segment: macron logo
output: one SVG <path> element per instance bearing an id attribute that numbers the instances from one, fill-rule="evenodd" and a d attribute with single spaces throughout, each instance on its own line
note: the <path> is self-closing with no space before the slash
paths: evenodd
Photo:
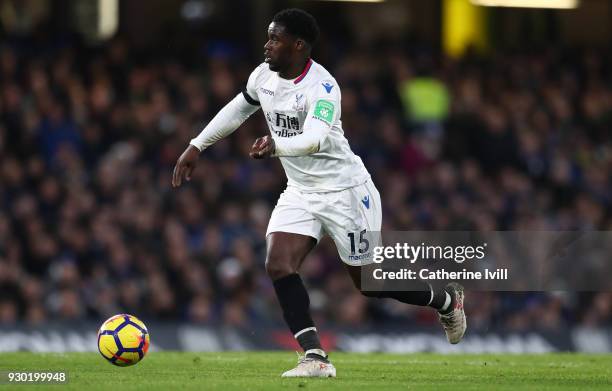
<path id="1" fill-rule="evenodd" d="M 369 208 L 369 195 L 367 195 L 361 200 L 364 205 L 368 210 Z"/>
<path id="2" fill-rule="evenodd" d="M 328 82 L 324 83 L 322 85 L 325 89 L 328 92 L 326 93 L 330 93 L 333 87 L 333 84 L 331 84 Z"/>

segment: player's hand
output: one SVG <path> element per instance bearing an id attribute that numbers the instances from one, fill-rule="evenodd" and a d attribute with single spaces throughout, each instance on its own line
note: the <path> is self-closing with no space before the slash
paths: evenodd
<path id="1" fill-rule="evenodd" d="M 274 153 L 275 149 L 275 144 L 273 138 L 269 135 L 263 137 L 257 138 L 252 147 L 250 153 L 249 152 L 250 157 L 257 159 L 261 159 L 269 157 Z"/>
<path id="2" fill-rule="evenodd" d="M 200 152 L 197 148 L 192 145 L 189 145 L 179 158 L 175 166 L 173 171 L 172 182 L 172 187 L 176 188 L 181 185 L 184 177 L 187 181 L 191 181 L 191 175 L 197 163 Z"/>

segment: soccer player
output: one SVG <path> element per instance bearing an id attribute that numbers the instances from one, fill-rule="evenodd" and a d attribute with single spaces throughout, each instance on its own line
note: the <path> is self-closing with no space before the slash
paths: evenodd
<path id="1" fill-rule="evenodd" d="M 283 373 L 282 377 L 336 377 L 336 370 L 321 346 L 316 328 L 309 311 L 309 297 L 298 271 L 305 258 L 324 234 L 330 235 L 336 245 L 340 256 L 357 288 L 368 297 L 392 298 L 408 304 L 433 307 L 437 310 L 449 342 L 458 343 L 464 335 L 466 323 L 463 307 L 463 289 L 455 283 L 436 291 L 427 284 L 423 291 L 371 291 L 361 290 L 361 268 L 371 263 L 372 245 L 365 234 L 380 231 L 382 216 L 380 196 L 360 158 L 352 152 L 342 130 L 340 86 L 327 70 L 311 58 L 311 49 L 319 34 L 317 23 L 311 15 L 299 9 L 287 9 L 276 14 L 268 28 L 268 40 L 264 47 L 264 61 L 251 74 L 244 90 L 225 106 L 190 144 L 179 158 L 173 171 L 172 186 L 179 187 L 184 179 L 189 180 L 202 151 L 231 133 L 259 108 L 263 110 L 271 134 L 255 140 L 249 155 L 254 159 L 279 158 L 287 175 L 288 183 L 271 216 L 266 236 L 267 244 L 266 271 L 272 281 L 285 320 L 304 352 L 295 368 Z"/>

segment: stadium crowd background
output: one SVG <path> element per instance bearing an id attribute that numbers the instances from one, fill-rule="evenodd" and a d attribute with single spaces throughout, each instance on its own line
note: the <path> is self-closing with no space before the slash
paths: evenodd
<path id="1" fill-rule="evenodd" d="M 174 320 L 250 328 L 256 322 L 282 322 L 271 284 L 264 271 L 264 235 L 270 213 L 286 181 L 278 160 L 258 161 L 247 158 L 253 139 L 268 132 L 260 111 L 226 140 L 205 151 L 191 182 L 177 191 L 169 187 L 173 165 L 187 144 L 225 103 L 240 91 L 258 60 L 219 44 L 186 60 L 162 53 L 140 56 L 120 37 L 100 47 L 84 47 L 75 36 L 36 36 L 3 40 L 0 55 L 0 324 L 90 319 L 98 321 L 118 312 L 131 312 L 146 320 Z M 382 195 L 385 230 L 429 230 L 612 229 L 612 181 L 612 69 L 609 55 L 600 52 L 547 50 L 496 53 L 483 57 L 471 53 L 458 61 L 440 57 L 423 42 L 381 47 L 347 47 L 325 42 L 315 58 L 332 72 L 342 88 L 342 119 L 351 147 L 362 157 Z M 515 293 L 473 292 L 467 303 L 471 327 L 520 329 L 612 324 L 612 293 Z M 330 241 L 326 239 L 303 265 L 317 324 L 350 326 L 406 324 L 428 325 L 436 322 L 433 310 L 363 298 L 352 285 Z"/>

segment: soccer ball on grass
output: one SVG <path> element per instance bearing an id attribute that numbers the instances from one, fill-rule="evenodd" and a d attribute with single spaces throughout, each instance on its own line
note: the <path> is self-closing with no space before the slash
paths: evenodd
<path id="1" fill-rule="evenodd" d="M 98 347 L 100 354 L 111 363 L 118 366 L 129 366 L 137 363 L 144 358 L 149 348 L 150 340 L 148 331 L 144 323 L 134 316 L 126 314 L 119 314 L 110 318 L 103 323 L 98 332 Z"/>

